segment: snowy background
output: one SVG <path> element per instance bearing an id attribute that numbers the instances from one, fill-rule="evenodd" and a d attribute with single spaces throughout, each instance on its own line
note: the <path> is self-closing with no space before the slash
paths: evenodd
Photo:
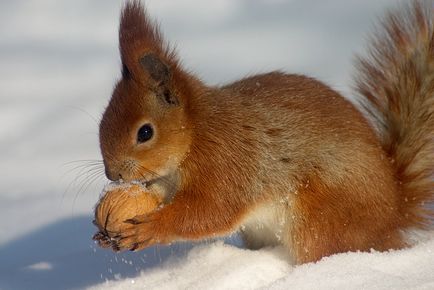
<path id="1" fill-rule="evenodd" d="M 114 82 L 119 76 L 119 59 L 117 49 L 117 32 L 119 11 L 122 2 L 118 0 L 62 0 L 0 0 L 0 289 L 68 289 L 93 287 L 97 289 L 208 288 L 343 289 L 434 289 L 434 237 L 411 249 L 388 253 L 360 253 L 342 254 L 327 258 L 317 263 L 294 268 L 287 264 L 281 248 L 252 251 L 242 249 L 236 236 L 224 242 L 211 242 L 199 245 L 179 244 L 170 247 L 155 247 L 139 253 L 116 254 L 96 248 L 90 238 L 95 230 L 91 224 L 93 207 L 106 179 L 83 160 L 100 160 L 97 135 L 99 118 L 110 96 Z M 398 0 L 217 0 L 213 1 L 187 0 L 147 0 L 147 6 L 152 16 L 158 19 L 168 39 L 176 44 L 184 64 L 210 84 L 219 84 L 253 73 L 279 69 L 315 76 L 351 98 L 352 56 L 357 52 L 363 52 L 363 46 L 374 21 L 388 7 L 396 7 Z"/>

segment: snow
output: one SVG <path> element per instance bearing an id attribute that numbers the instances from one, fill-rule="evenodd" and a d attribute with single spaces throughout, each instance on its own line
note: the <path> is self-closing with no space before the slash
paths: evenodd
<path id="1" fill-rule="evenodd" d="M 39 271 L 48 270 L 52 270 L 53 267 L 52 264 L 51 264 L 47 262 L 39 262 L 28 266 L 27 268 L 33 270 Z"/>
<path id="2" fill-rule="evenodd" d="M 382 253 L 377 252 L 367 253 L 347 253 L 324 258 L 320 262 L 307 264 L 296 267 L 290 266 L 285 258 L 285 252 L 282 248 L 266 249 L 255 251 L 235 248 L 220 241 L 211 244 L 196 247 L 185 256 L 181 258 L 171 259 L 158 268 L 144 271 L 138 276 L 131 279 L 124 279 L 120 281 L 111 281 L 89 288 L 93 290 L 106 289 L 114 290 L 127 289 L 289 289 L 353 289 L 434 289 L 434 279 L 432 271 L 434 264 L 434 239 L 420 243 L 412 249 Z"/>
<path id="3" fill-rule="evenodd" d="M 286 260 L 282 257 L 284 254 L 281 249 L 268 249 L 261 251 L 251 251 L 237 248 L 219 241 L 207 245 L 203 245 L 195 247 L 185 256 L 171 259 L 163 264 L 162 268 L 158 268 L 146 271 L 133 279 L 125 279 L 122 281 L 112 281 L 90 288 L 91 289 L 182 289 L 234 289 L 257 288 L 263 287 L 269 285 L 270 281 L 275 281 L 284 277 L 291 272 L 291 268 Z"/>
<path id="4" fill-rule="evenodd" d="M 98 121 L 111 93 L 114 82 L 120 75 L 116 41 L 120 0 L 91 1 L 17 0 L 0 2 L 0 289 L 177 289 L 261 289 L 434 289 L 434 232 L 411 248 L 388 253 L 345 253 L 326 258 L 317 263 L 294 267 L 287 261 L 284 249 L 278 248 L 253 251 L 244 249 L 238 236 L 198 244 L 178 243 L 168 247 L 158 246 L 136 253 L 115 253 L 97 248 L 91 239 L 96 229 L 92 224 L 94 206 L 106 184 L 98 147 Z M 388 7 L 395 6 L 398 0 L 335 0 L 325 1 L 303 0 L 222 0 L 205 2 L 198 0 L 147 0 L 149 11 L 157 18 L 169 39 L 176 43 L 185 66 L 212 84 L 224 83 L 251 73 L 279 69 L 316 76 L 351 97 L 349 89 L 352 57 L 355 52 L 360 52 L 372 22 Z"/>

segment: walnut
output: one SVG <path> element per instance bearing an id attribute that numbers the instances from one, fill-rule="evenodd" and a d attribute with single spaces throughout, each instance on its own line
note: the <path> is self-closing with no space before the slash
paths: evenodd
<path id="1" fill-rule="evenodd" d="M 103 196 L 102 196 L 95 209 L 95 224 L 99 229 L 101 234 L 107 237 L 112 237 L 122 231 L 123 227 L 127 226 L 125 220 L 131 219 L 138 215 L 144 215 L 156 209 L 162 202 L 162 197 L 147 190 L 142 186 L 138 184 L 122 184 L 116 186 L 110 185 Z"/>

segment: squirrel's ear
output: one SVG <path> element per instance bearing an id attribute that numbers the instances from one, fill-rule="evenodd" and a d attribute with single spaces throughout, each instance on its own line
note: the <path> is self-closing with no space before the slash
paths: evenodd
<path id="1" fill-rule="evenodd" d="M 172 70 L 176 69 L 178 63 L 174 51 L 168 48 L 156 24 L 151 21 L 140 1 L 135 0 L 127 1 L 122 11 L 119 32 L 119 44 L 122 63 L 124 73 L 123 75 L 145 83 L 149 85 L 156 84 L 154 85 L 167 84 L 170 80 Z"/>
<path id="2" fill-rule="evenodd" d="M 154 81 L 156 85 L 155 87 L 157 95 L 161 100 L 170 105 L 179 105 L 179 101 L 177 95 L 170 89 L 173 87 L 170 83 L 171 79 L 171 72 L 169 69 L 168 65 L 158 58 L 158 56 L 152 53 L 150 53 L 145 55 L 140 59 L 140 63 L 144 71 L 146 71 L 150 78 Z"/>
<path id="3" fill-rule="evenodd" d="M 150 54 L 146 54 L 142 57 L 141 57 L 139 61 L 142 67 L 149 75 L 154 81 L 161 85 L 164 85 L 169 83 L 170 77 L 170 71 L 168 65 L 167 65 L 161 60 L 160 60 L 158 56 L 152 53 L 148 53 Z"/>
<path id="4" fill-rule="evenodd" d="M 165 42 L 157 26 L 149 17 L 146 12 L 144 7 L 139 0 L 128 0 L 122 10 L 119 31 L 119 44 L 122 63 L 122 75 L 124 79 L 131 79 L 153 89 L 156 93 L 157 97 L 169 105 L 178 105 L 187 103 L 187 98 L 193 94 L 193 83 L 197 86 L 201 83 L 191 75 L 182 69 L 177 59 L 175 51 Z"/>

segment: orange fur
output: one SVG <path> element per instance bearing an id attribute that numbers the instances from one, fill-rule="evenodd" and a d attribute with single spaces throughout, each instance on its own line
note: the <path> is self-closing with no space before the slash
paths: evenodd
<path id="1" fill-rule="evenodd" d="M 107 175 L 111 179 L 138 180 L 165 187 L 168 193 L 166 205 L 148 215 L 135 217 L 128 229 L 116 235 L 113 247 L 117 249 L 141 249 L 156 243 L 168 243 L 175 240 L 194 240 L 226 235 L 239 229 L 245 234 L 247 244 L 253 247 L 270 244 L 285 244 L 297 264 L 315 261 L 327 255 L 346 251 L 395 249 L 405 246 L 402 231 L 429 222 L 424 215 L 433 214 L 421 203 L 432 201 L 433 195 L 434 73 L 432 0 L 425 12 L 418 1 L 404 14 L 410 21 L 401 21 L 397 13 L 390 16 L 386 23 L 387 39 L 375 42 L 373 61 L 362 61 L 358 87 L 365 105 L 377 117 L 375 123 L 380 130 L 380 137 L 363 114 L 336 92 L 320 82 L 308 77 L 277 72 L 249 77 L 222 87 L 210 87 L 182 69 L 173 50 L 169 49 L 158 29 L 145 13 L 139 1 L 129 1 L 123 10 L 120 28 L 120 49 L 124 75 L 118 83 L 101 122 L 100 139 Z M 155 134 L 151 140 L 140 144 L 136 141 L 138 129 L 145 123 L 152 124 Z"/>
<path id="2" fill-rule="evenodd" d="M 360 74 L 357 80 L 357 89 L 362 96 L 361 101 L 377 124 L 383 148 L 395 168 L 395 177 L 401 188 L 399 196 L 399 209 L 400 215 L 403 219 L 403 228 L 412 227 L 427 228 L 434 217 L 434 211 L 427 206 L 434 201 L 434 63 L 434 1 L 416 1 L 403 12 L 390 13 L 387 17 L 384 31 L 376 35 L 370 50 L 371 54 L 370 58 L 364 59 L 359 59 L 358 65 Z"/>

